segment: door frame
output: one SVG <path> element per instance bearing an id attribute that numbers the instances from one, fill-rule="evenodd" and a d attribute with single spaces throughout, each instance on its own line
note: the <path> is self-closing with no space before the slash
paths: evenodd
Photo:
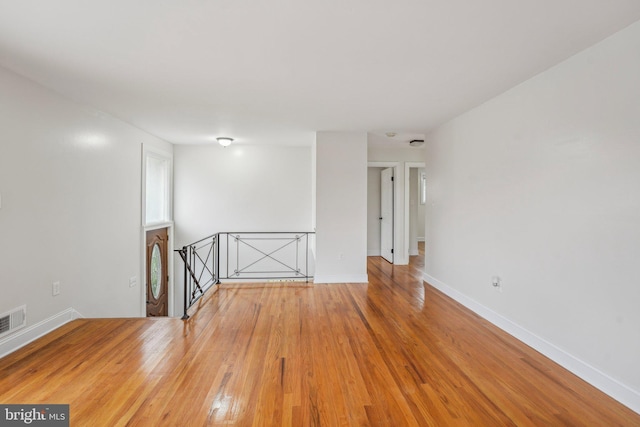
<path id="1" fill-rule="evenodd" d="M 410 169 L 413 168 L 419 169 L 420 168 L 426 168 L 425 162 L 405 162 L 404 187 L 404 246 L 403 251 L 408 260 L 409 259 L 410 239 L 410 226 L 409 228 L 410 220 Z M 420 220 L 425 221 L 425 217 Z"/>
<path id="2" fill-rule="evenodd" d="M 169 279 L 167 284 L 168 286 L 168 317 L 176 317 L 174 299 L 175 299 L 174 278 L 174 225 L 172 212 L 173 208 L 173 153 L 165 151 L 154 146 L 146 144 L 141 144 L 141 220 L 140 245 L 139 252 L 141 265 L 138 284 L 140 287 L 140 317 L 146 317 L 146 304 L 147 298 L 146 285 L 147 281 L 146 272 L 146 251 L 147 241 L 146 236 L 148 231 L 161 228 L 167 228 L 168 239 L 167 250 L 167 263 Z M 150 224 L 146 224 L 146 160 L 148 156 L 163 158 L 169 162 L 169 170 L 168 207 L 169 211 L 168 213 L 170 220 L 162 222 Z"/>
<path id="3" fill-rule="evenodd" d="M 389 167 L 391 168 L 385 168 L 380 171 L 380 220 L 380 249 L 382 258 L 394 265 L 395 257 L 395 232 L 395 215 L 394 211 L 395 205 L 395 168 Z M 391 217 L 390 222 L 385 222 L 384 218 L 389 207 Z M 388 248 L 385 243 L 391 243 L 390 254 L 385 252 Z M 390 241 L 387 239 L 388 235 L 384 230 L 391 233 Z M 391 182 L 390 186 L 388 182 L 385 182 L 385 178 L 389 178 Z M 386 194 L 386 189 L 389 189 L 390 194 Z M 390 201 L 390 205 L 384 205 Z M 390 224 L 384 227 L 383 224 Z"/>
<path id="4" fill-rule="evenodd" d="M 169 227 L 153 227 L 145 232 L 145 237 L 148 237 L 148 234 L 156 230 L 166 230 L 165 258 L 162 262 L 166 267 L 166 296 L 167 300 L 166 315 L 168 317 L 170 316 L 169 309 L 169 293 L 170 285 L 169 263 L 169 259 L 172 254 L 169 251 Z M 145 263 L 144 265 L 145 279 L 143 283 L 145 290 L 145 317 L 150 317 L 148 304 L 149 296 L 148 292 L 149 288 L 149 284 L 147 280 L 146 274 L 150 267 L 147 263 L 150 261 L 149 246 L 149 241 L 145 239 Z"/>
<path id="5" fill-rule="evenodd" d="M 163 228 L 167 228 L 168 241 L 167 244 L 167 257 L 168 279 L 167 285 L 168 289 L 168 317 L 175 317 L 174 308 L 174 264 L 173 260 L 174 248 L 173 242 L 174 238 L 174 231 L 173 222 L 161 224 L 154 224 L 153 226 L 143 227 L 142 234 L 142 268 L 140 284 L 141 290 L 141 317 L 146 317 L 147 303 L 147 278 L 146 274 L 147 268 L 146 263 L 147 235 L 147 231 L 150 231 Z"/>
<path id="6" fill-rule="evenodd" d="M 404 231 L 403 229 L 404 225 L 399 219 L 404 217 L 403 209 L 404 209 L 403 200 L 402 200 L 404 193 L 401 189 L 402 185 L 404 185 L 404 176 L 403 178 L 404 168 L 400 168 L 401 162 L 368 161 L 367 166 L 369 167 L 380 168 L 394 168 L 394 207 L 393 214 L 394 218 L 393 222 L 394 238 L 393 247 L 394 245 L 394 264 L 400 265 L 404 265 L 408 264 L 408 256 L 405 256 L 399 248 L 404 248 L 404 242 L 402 242 Z"/>

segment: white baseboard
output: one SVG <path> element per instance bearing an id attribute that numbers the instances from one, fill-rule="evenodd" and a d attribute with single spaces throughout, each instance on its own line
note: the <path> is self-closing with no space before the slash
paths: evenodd
<path id="1" fill-rule="evenodd" d="M 417 237 L 417 241 L 420 242 L 425 242 L 425 238 L 423 237 Z"/>
<path id="2" fill-rule="evenodd" d="M 415 256 L 419 255 L 419 253 L 418 249 L 410 249 L 409 254 L 411 256 Z"/>
<path id="3" fill-rule="evenodd" d="M 368 249 L 367 254 L 367 256 L 381 256 L 381 250 L 379 249 Z"/>
<path id="4" fill-rule="evenodd" d="M 343 283 L 368 283 L 368 277 L 367 273 L 362 275 L 316 275 L 314 278 L 314 284 L 318 284 Z"/>
<path id="5" fill-rule="evenodd" d="M 72 307 L 35 324 L 19 330 L 0 340 L 0 358 L 15 351 L 67 323 L 75 319 L 84 317 Z"/>
<path id="6" fill-rule="evenodd" d="M 611 377 L 594 367 L 584 362 L 549 342 L 465 295 L 431 276 L 425 273 L 422 280 L 439 290 L 493 324 L 544 355 L 587 382 L 634 411 L 640 414 L 640 391 L 635 390 L 630 387 Z"/>

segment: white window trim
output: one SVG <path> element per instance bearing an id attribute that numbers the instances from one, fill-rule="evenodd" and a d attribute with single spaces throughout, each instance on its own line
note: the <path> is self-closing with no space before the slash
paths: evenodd
<path id="1" fill-rule="evenodd" d="M 173 157 L 172 153 L 166 152 L 158 149 L 154 147 L 150 147 L 143 145 L 142 162 L 142 192 L 141 215 L 141 222 L 143 227 L 151 229 L 156 228 L 162 228 L 159 226 L 164 226 L 173 225 Z M 167 204 L 165 207 L 167 210 L 165 219 L 161 221 L 151 222 L 147 223 L 146 216 L 146 173 L 147 159 L 151 157 L 169 162 L 168 163 L 167 192 L 166 196 Z"/>

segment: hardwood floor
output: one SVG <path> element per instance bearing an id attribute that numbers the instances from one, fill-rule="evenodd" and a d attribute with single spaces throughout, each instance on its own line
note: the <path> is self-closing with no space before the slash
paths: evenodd
<path id="1" fill-rule="evenodd" d="M 394 266 L 379 258 L 369 258 L 369 284 L 307 285 L 288 284 L 224 285 L 204 299 L 189 321 L 174 319 L 83 319 L 74 321 L 32 344 L 0 360 L 0 403 L 70 403 L 72 426 L 190 426 L 213 425 L 264 426 L 468 426 L 558 426 L 640 426 L 640 416 L 590 386 L 421 281 L 421 257 L 412 257 L 412 266 Z"/>

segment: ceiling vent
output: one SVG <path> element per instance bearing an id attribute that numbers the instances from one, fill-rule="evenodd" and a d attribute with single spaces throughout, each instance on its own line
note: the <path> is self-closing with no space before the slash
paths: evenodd
<path id="1" fill-rule="evenodd" d="M 0 337 L 1 337 L 10 333 L 25 326 L 26 324 L 26 306 L 24 305 L 1 315 L 0 316 Z"/>
<path id="2" fill-rule="evenodd" d="M 409 145 L 413 147 L 419 147 L 423 145 L 424 144 L 424 140 L 416 139 L 409 141 Z"/>

